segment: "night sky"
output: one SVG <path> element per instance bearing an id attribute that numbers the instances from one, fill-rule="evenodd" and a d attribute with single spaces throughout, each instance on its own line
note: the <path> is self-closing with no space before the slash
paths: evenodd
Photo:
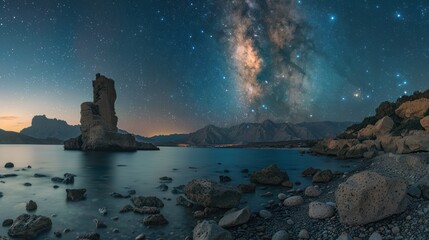
<path id="1" fill-rule="evenodd" d="M 392 101 L 402 95 L 429 88 L 429 1 L 421 1 L 295 0 L 192 1 L 178 0 L 112 1 L 102 0 L 80 1 L 47 1 L 1 0 L 0 6 L 0 129 L 17 131 L 29 125 L 33 115 L 40 114 L 65 120 L 72 124 L 79 124 L 80 103 L 92 100 L 92 81 L 98 72 L 115 80 L 117 93 L 116 111 L 119 118 L 119 127 L 131 132 L 148 135 L 193 131 L 208 124 L 227 126 L 245 121 L 258 122 L 267 119 L 295 122 L 329 120 L 339 121 L 348 120 L 358 121 L 374 112 L 375 107 L 382 101 Z"/>

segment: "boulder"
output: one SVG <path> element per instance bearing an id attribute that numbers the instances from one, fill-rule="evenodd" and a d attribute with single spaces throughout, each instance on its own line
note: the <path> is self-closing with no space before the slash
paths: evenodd
<path id="1" fill-rule="evenodd" d="M 4 166 L 6 168 L 13 168 L 14 166 L 15 165 L 11 162 L 7 162 Z"/>
<path id="2" fill-rule="evenodd" d="M 32 215 L 26 214 L 22 214 L 15 219 L 14 222 L 8 231 L 8 235 L 14 238 L 33 239 L 42 233 L 51 229 L 52 225 L 52 222 L 50 218 L 43 216 Z"/>
<path id="3" fill-rule="evenodd" d="M 239 184 L 237 187 L 238 190 L 243 193 L 254 193 L 256 188 L 256 185 L 252 183 L 250 184 Z"/>
<path id="4" fill-rule="evenodd" d="M 197 224 L 193 230 L 193 240 L 232 240 L 234 239 L 231 233 L 223 228 L 216 224 L 216 222 L 212 221 L 203 220 L 201 223 Z"/>
<path id="5" fill-rule="evenodd" d="M 424 117 L 424 114 L 428 111 L 429 107 L 429 99 L 427 98 L 421 98 L 419 99 L 405 102 L 400 105 L 395 111 L 396 115 L 404 119 L 416 118 L 420 119 Z"/>
<path id="6" fill-rule="evenodd" d="M 428 152 L 429 150 L 429 132 L 421 130 L 421 131 L 417 130 L 415 131 L 410 131 L 409 135 L 404 136 L 403 138 L 398 140 L 396 143 L 397 147 L 397 151 L 396 153 L 402 154 L 418 152 L 422 152 L 423 151 Z"/>
<path id="7" fill-rule="evenodd" d="M 420 121 L 421 126 L 427 131 L 429 131 L 429 116 L 425 116 L 427 117 L 422 118 Z"/>
<path id="8" fill-rule="evenodd" d="M 198 204 L 206 207 L 223 208 L 230 208 L 237 207 L 240 201 L 241 193 L 235 188 L 223 185 L 213 181 L 206 179 L 194 179 L 187 184 L 184 189 L 185 194 L 188 199 Z"/>
<path id="9" fill-rule="evenodd" d="M 389 132 L 393 129 L 394 123 L 394 121 L 388 116 L 386 116 L 377 121 L 375 125 L 370 124 L 366 127 L 358 131 L 358 138 L 375 138 L 379 136 L 385 135 L 391 133 Z"/>
<path id="10" fill-rule="evenodd" d="M 219 226 L 224 227 L 232 227 L 236 226 L 241 225 L 248 222 L 250 218 L 251 214 L 251 213 L 248 208 L 243 208 L 243 209 L 231 212 L 225 215 L 221 218 L 219 222 Z"/>
<path id="11" fill-rule="evenodd" d="M 316 202 L 311 202 L 309 205 L 309 209 L 308 214 L 310 218 L 319 219 L 323 219 L 332 217 L 335 213 L 335 211 L 334 207 L 325 203 L 314 201 Z"/>
<path id="12" fill-rule="evenodd" d="M 78 201 L 85 200 L 86 196 L 86 189 L 66 189 L 67 196 L 67 200 L 72 201 Z"/>
<path id="13" fill-rule="evenodd" d="M 319 171 L 313 176 L 312 181 L 315 183 L 325 183 L 331 181 L 333 177 L 333 174 L 331 170 L 321 170 L 323 171 Z"/>
<path id="14" fill-rule="evenodd" d="M 407 185 L 403 181 L 382 176 L 377 173 L 369 171 L 363 171 L 352 176 L 345 182 L 339 185 L 335 193 L 337 206 L 341 223 L 351 225 L 361 225 L 380 220 L 389 216 L 403 212 L 406 208 L 408 203 L 406 195 L 407 195 Z"/>
<path id="15" fill-rule="evenodd" d="M 355 139 L 325 139 L 321 141 L 320 141 L 314 146 L 312 147 L 310 151 L 317 154 L 336 156 L 341 152 L 339 151 L 345 151 L 349 148 L 355 145 L 360 143 L 359 140 Z"/>
<path id="16" fill-rule="evenodd" d="M 315 175 L 319 170 L 320 172 L 320 169 L 315 169 L 317 168 L 308 167 L 310 168 L 306 168 L 302 173 L 302 176 L 305 177 L 311 177 Z"/>
<path id="17" fill-rule="evenodd" d="M 268 219 L 272 217 L 272 213 L 270 211 L 263 209 L 258 212 L 260 213 L 258 213 L 261 218 Z"/>
<path id="18" fill-rule="evenodd" d="M 251 174 L 250 179 L 253 182 L 262 184 L 275 185 L 279 185 L 284 181 L 289 180 L 287 173 L 280 171 L 276 164 L 272 164 L 267 167 L 260 170 Z"/>
<path id="19" fill-rule="evenodd" d="M 160 208 L 164 207 L 164 204 L 161 199 L 158 198 L 154 196 L 145 197 L 143 196 L 134 196 L 131 198 L 131 202 L 138 208 L 147 207 L 155 207 Z"/>
<path id="20" fill-rule="evenodd" d="M 283 201 L 283 204 L 286 206 L 292 207 L 293 206 L 297 206 L 303 204 L 304 202 L 303 198 L 300 196 L 293 196 L 289 197 Z"/>

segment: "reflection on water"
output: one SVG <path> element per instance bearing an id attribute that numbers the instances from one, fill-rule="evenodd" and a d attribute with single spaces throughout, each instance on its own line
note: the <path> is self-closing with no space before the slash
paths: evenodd
<path id="1" fill-rule="evenodd" d="M 62 239 L 74 239 L 79 232 L 95 231 L 100 233 L 103 239 L 131 239 L 143 232 L 149 236 L 158 237 L 163 236 L 169 239 L 182 239 L 191 232 L 196 222 L 189 210 L 175 205 L 176 196 L 169 191 L 163 192 L 158 189 L 160 176 L 173 177 L 173 182 L 167 185 L 171 188 L 186 183 L 194 178 L 208 178 L 218 181 L 219 175 L 229 175 L 233 180 L 227 184 L 235 186 L 249 181 L 246 174 L 241 173 L 241 169 L 247 168 L 252 172 L 273 163 L 285 170 L 293 181 L 300 181 L 303 187 L 310 184 L 309 180 L 301 177 L 300 173 L 304 168 L 311 167 L 335 169 L 346 171 L 351 169 L 341 167 L 342 162 L 323 157 L 319 158 L 307 155 L 302 155 L 296 150 L 184 148 L 167 147 L 157 151 L 143 151 L 131 153 L 116 153 L 63 151 L 62 146 L 12 145 L 0 145 L 0 174 L 16 172 L 19 177 L 2 179 L 6 183 L 0 183 L 0 191 L 4 193 L 4 197 L 0 199 L 0 221 L 9 218 L 14 218 L 25 212 L 25 203 L 31 199 L 37 202 L 39 207 L 36 213 L 47 216 L 56 215 L 53 219 L 53 230 L 42 237 L 52 236 L 53 231 L 61 231 L 67 227 L 74 231 L 64 235 Z M 147 196 L 153 195 L 163 199 L 165 206 L 162 211 L 170 223 L 165 227 L 146 228 L 139 221 L 145 216 L 132 213 L 120 214 L 118 209 L 130 203 L 130 199 L 114 199 L 109 194 L 114 191 L 124 194 L 131 189 L 136 190 L 137 194 Z M 286 189 L 270 188 L 266 190 L 257 189 L 255 194 L 244 195 L 243 200 L 255 211 L 261 209 L 260 204 L 268 200 L 260 197 L 263 192 L 270 191 L 275 194 Z M 87 200 L 80 202 L 66 202 L 65 188 L 87 188 Z M 54 176 L 62 177 L 65 172 L 76 174 L 75 183 L 71 185 L 60 185 L 59 189 L 54 189 L 50 178 Z M 92 221 L 95 217 L 101 219 L 108 225 L 107 229 L 97 230 Z M 97 212 L 99 207 L 106 207 L 110 213 L 104 217 Z M 15 163 L 15 169 L 4 169 L 3 164 L 9 161 Z M 33 178 L 34 173 L 47 174 L 49 178 Z M 0 235 L 6 235 L 8 229 L 1 227 Z M 112 228 L 118 228 L 121 233 L 112 233 Z M 119 221 L 110 220 L 114 216 L 120 216 Z M 31 187 L 24 187 L 25 182 L 33 183 Z M 25 169 L 30 164 L 32 169 Z M 226 168 L 230 173 L 223 173 Z"/>

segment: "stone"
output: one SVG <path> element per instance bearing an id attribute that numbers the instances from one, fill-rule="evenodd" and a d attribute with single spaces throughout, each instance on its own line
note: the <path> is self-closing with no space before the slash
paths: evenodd
<path id="1" fill-rule="evenodd" d="M 419 99 L 412 101 L 408 101 L 401 104 L 395 111 L 396 115 L 397 115 L 403 119 L 417 118 L 419 119 L 423 118 L 425 113 L 426 113 L 429 108 L 429 99 L 427 98 L 419 98 Z"/>
<path id="2" fill-rule="evenodd" d="M 371 124 L 368 125 L 364 128 L 358 131 L 358 138 L 375 138 L 379 136 L 385 135 L 391 133 L 389 132 L 393 129 L 394 123 L 394 122 L 389 116 L 385 116 L 377 121 L 375 125 L 371 125 Z"/>
<path id="3" fill-rule="evenodd" d="M 355 139 L 325 139 L 323 140 L 318 142 L 309 150 L 313 153 L 324 155 L 334 156 L 338 156 L 343 151 L 347 152 L 348 149 L 353 146 L 360 143 L 359 140 Z"/>
<path id="4" fill-rule="evenodd" d="M 111 192 L 113 193 L 109 193 L 111 194 L 109 195 L 115 198 L 129 198 L 132 196 L 128 195 L 124 195 L 116 192 Z"/>
<path id="5" fill-rule="evenodd" d="M 373 232 L 370 236 L 368 240 L 381 240 L 383 239 L 379 232 Z"/>
<path id="6" fill-rule="evenodd" d="M 420 198 L 422 194 L 422 193 L 419 187 L 415 185 L 410 186 L 407 190 L 407 194 L 412 197 L 415 198 Z"/>
<path id="7" fill-rule="evenodd" d="M 201 223 L 197 224 L 193 230 L 193 240 L 232 240 L 234 239 L 231 233 L 223 228 L 216 224 L 216 222 L 212 221 L 203 220 Z"/>
<path id="8" fill-rule="evenodd" d="M 319 171 L 313 176 L 312 181 L 315 183 L 326 183 L 332 180 L 333 176 L 333 174 L 331 170 L 321 170 L 323 171 Z"/>
<path id="9" fill-rule="evenodd" d="M 37 178 L 47 177 L 47 175 L 38 173 L 36 173 L 33 175 L 36 179 Z"/>
<path id="10" fill-rule="evenodd" d="M 310 168 L 306 168 L 302 173 L 302 176 L 305 177 L 311 177 L 317 173 L 317 172 L 321 170 L 319 169 L 315 169 L 317 168 L 308 167 Z"/>
<path id="11" fill-rule="evenodd" d="M 293 186 L 293 182 L 288 180 L 284 181 L 281 183 L 281 186 L 289 188 L 292 188 Z"/>
<path id="12" fill-rule="evenodd" d="M 238 190 L 242 193 L 254 193 L 256 189 L 256 185 L 252 183 L 253 184 L 239 184 L 237 187 Z"/>
<path id="13" fill-rule="evenodd" d="M 38 207 L 36 203 L 37 202 L 35 202 L 31 200 L 27 203 L 26 204 L 26 210 L 30 212 L 33 211 L 37 210 L 37 206 Z"/>
<path id="14" fill-rule="evenodd" d="M 415 131 L 410 131 L 408 135 L 404 136 L 400 139 L 396 141 L 397 150 L 396 153 L 401 154 L 420 152 L 428 152 L 429 150 L 429 131 L 417 130 L 413 130 Z"/>
<path id="15" fill-rule="evenodd" d="M 377 152 L 373 150 L 371 150 L 363 153 L 363 157 L 366 159 L 370 159 L 374 158 L 377 154 Z"/>
<path id="16" fill-rule="evenodd" d="M 107 228 L 107 225 L 102 221 L 97 219 L 93 219 L 93 223 L 94 222 L 97 229 L 100 229 Z"/>
<path id="17" fill-rule="evenodd" d="M 306 229 L 302 229 L 302 231 L 301 229 L 298 235 L 298 238 L 303 239 L 309 239 L 310 237 L 308 231 Z"/>
<path id="18" fill-rule="evenodd" d="M 65 150 L 103 151 L 125 151 L 148 150 L 159 150 L 157 147 L 149 143 L 141 143 L 136 141 L 133 135 L 129 134 L 124 134 L 118 133 L 117 123 L 118 119 L 116 115 L 114 105 L 117 97 L 115 87 L 114 80 L 108 78 L 97 73 L 96 78 L 92 83 L 93 87 L 93 102 L 85 102 L 81 104 L 81 117 L 80 121 L 81 125 L 80 129 L 82 134 L 78 137 L 65 141 L 64 146 Z"/>
<path id="19" fill-rule="evenodd" d="M 289 234 L 284 230 L 280 230 L 278 231 L 272 236 L 271 240 L 285 240 L 289 239 Z"/>
<path id="20" fill-rule="evenodd" d="M 279 185 L 284 181 L 289 180 L 288 176 L 285 172 L 281 172 L 277 165 L 273 164 L 267 167 L 255 172 L 250 176 L 250 180 L 253 182 L 262 184 L 273 185 Z"/>
<path id="21" fill-rule="evenodd" d="M 135 213 L 144 214 L 156 214 L 160 213 L 160 209 L 156 207 L 152 207 L 144 206 L 143 207 L 135 208 L 133 208 L 133 212 Z"/>
<path id="22" fill-rule="evenodd" d="M 219 180 L 221 183 L 230 182 L 232 179 L 228 176 L 221 175 L 220 177 L 219 175 Z"/>
<path id="23" fill-rule="evenodd" d="M 398 234 L 400 232 L 400 228 L 397 226 L 396 226 L 391 229 L 391 230 L 393 234 Z"/>
<path id="24" fill-rule="evenodd" d="M 348 233 L 344 232 L 336 239 L 339 240 L 352 240 L 352 239 Z"/>
<path id="25" fill-rule="evenodd" d="M 143 220 L 143 224 L 146 226 L 153 226 L 164 225 L 168 224 L 168 222 L 162 214 L 153 214 L 155 215 L 150 215 L 144 218 Z"/>
<path id="26" fill-rule="evenodd" d="M 296 206 L 300 205 L 304 203 L 304 199 L 300 196 L 291 196 L 284 200 L 283 204 L 286 206 L 290 207 L 295 206 Z"/>
<path id="27" fill-rule="evenodd" d="M 86 199 L 86 189 L 66 189 L 67 196 L 67 200 L 70 201 L 81 201 Z"/>
<path id="28" fill-rule="evenodd" d="M 251 214 L 251 213 L 248 208 L 243 208 L 243 209 L 231 212 L 223 216 L 219 221 L 219 226 L 224 227 L 232 227 L 244 224 L 248 222 L 250 218 Z"/>
<path id="29" fill-rule="evenodd" d="M 316 197 L 320 196 L 322 192 L 318 187 L 314 186 L 310 186 L 306 188 L 304 192 L 304 195 L 310 197 Z"/>
<path id="30" fill-rule="evenodd" d="M 369 171 L 365 171 L 355 174 L 339 185 L 335 193 L 337 208 L 340 218 L 340 223 L 351 225 L 361 225 L 377 221 L 395 214 L 401 213 L 406 209 L 408 202 L 406 197 L 407 193 L 407 186 L 403 181 L 382 176 L 377 173 Z"/>
<path id="31" fill-rule="evenodd" d="M 145 234 L 141 233 L 143 234 L 139 234 L 135 239 L 136 240 L 145 240 L 146 238 Z"/>
<path id="32" fill-rule="evenodd" d="M 325 203 L 314 201 L 316 202 L 311 202 L 309 205 L 309 209 L 308 214 L 310 218 L 317 219 L 323 219 L 332 217 L 335 213 L 335 208 Z"/>
<path id="33" fill-rule="evenodd" d="M 282 201 L 286 199 L 287 197 L 287 195 L 283 193 L 279 193 L 278 196 L 277 196 L 280 201 Z"/>
<path id="34" fill-rule="evenodd" d="M 160 208 L 164 207 L 164 204 L 161 199 L 158 198 L 154 196 L 145 197 L 143 196 L 134 196 L 131 198 L 131 202 L 138 208 L 147 207 L 155 207 Z"/>
<path id="35" fill-rule="evenodd" d="M 13 223 L 14 222 L 13 219 L 6 219 L 2 222 L 2 226 L 5 227 L 10 227 Z"/>
<path id="36" fill-rule="evenodd" d="M 11 162 L 7 162 L 4 166 L 6 168 L 13 168 L 14 166 L 15 165 Z"/>
<path id="37" fill-rule="evenodd" d="M 272 213 L 267 210 L 263 209 L 259 211 L 259 216 L 262 218 L 267 219 L 272 217 Z"/>
<path id="38" fill-rule="evenodd" d="M 205 207 L 224 208 L 232 208 L 237 207 L 240 202 L 241 197 L 241 193 L 235 188 L 223 185 L 207 179 L 195 179 L 188 182 L 183 191 L 188 199 L 196 203 Z"/>
<path id="39" fill-rule="evenodd" d="M 129 205 L 126 205 L 120 209 L 120 213 L 124 213 L 129 212 L 134 210 L 134 207 L 128 204 Z"/>
<path id="40" fill-rule="evenodd" d="M 52 222 L 50 218 L 43 216 L 32 215 L 26 214 L 22 214 L 16 218 L 11 226 L 8 231 L 8 235 L 14 238 L 34 239 L 42 233 L 50 230 L 52 226 Z"/>
<path id="41" fill-rule="evenodd" d="M 420 121 L 421 126 L 427 131 L 429 131 L 429 116 L 425 116 L 427 117 L 422 118 Z"/>

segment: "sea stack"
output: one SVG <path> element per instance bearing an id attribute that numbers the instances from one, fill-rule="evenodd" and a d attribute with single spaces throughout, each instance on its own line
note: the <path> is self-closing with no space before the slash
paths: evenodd
<path id="1" fill-rule="evenodd" d="M 80 121 L 81 125 L 80 129 L 82 134 L 79 137 L 70 139 L 64 142 L 64 150 L 102 151 L 125 151 L 148 150 L 159 150 L 154 144 L 137 142 L 132 134 L 122 134 L 118 133 L 117 123 L 118 119 L 116 115 L 114 105 L 117 97 L 114 84 L 114 80 L 108 78 L 98 73 L 92 83 L 93 85 L 93 102 L 85 102 L 81 104 L 81 117 Z"/>

